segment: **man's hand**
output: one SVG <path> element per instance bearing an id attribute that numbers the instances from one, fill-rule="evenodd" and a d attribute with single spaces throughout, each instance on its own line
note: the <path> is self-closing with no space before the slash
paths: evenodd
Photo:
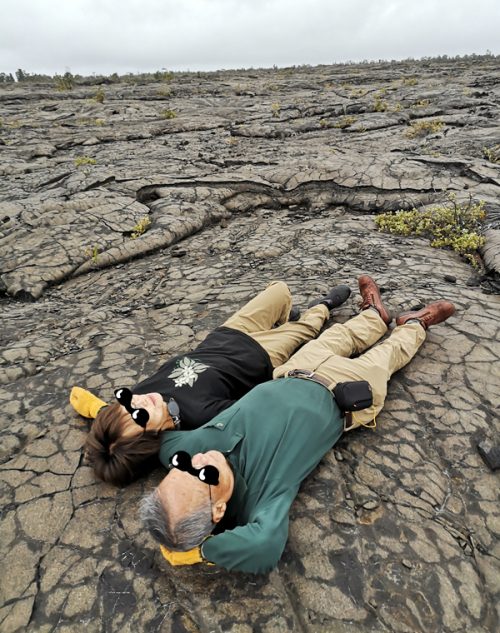
<path id="1" fill-rule="evenodd" d="M 81 415 L 87 418 L 95 418 L 102 407 L 107 406 L 107 403 L 95 396 L 90 392 L 82 388 L 76 386 L 72 388 L 70 395 L 70 402 L 74 409 Z"/>
<path id="2" fill-rule="evenodd" d="M 200 545 L 188 551 L 184 552 L 172 551 L 160 544 L 160 549 L 163 556 L 172 566 L 188 565 L 192 565 L 197 563 L 206 562 L 201 555 Z"/>

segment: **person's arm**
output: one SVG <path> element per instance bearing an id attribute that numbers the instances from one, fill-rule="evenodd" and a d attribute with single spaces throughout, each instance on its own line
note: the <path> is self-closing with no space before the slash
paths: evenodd
<path id="1" fill-rule="evenodd" d="M 76 412 L 83 416 L 83 417 L 95 419 L 98 413 L 103 407 L 107 406 L 107 403 L 95 396 L 90 392 L 82 388 L 76 386 L 72 388 L 70 395 L 70 402 Z"/>
<path id="2" fill-rule="evenodd" d="M 285 547 L 288 536 L 288 513 L 291 502 L 295 496 L 296 491 L 287 491 L 287 493 L 267 504 L 259 512 L 255 520 L 247 524 L 208 538 L 201 546 L 201 554 L 205 562 L 211 562 L 230 570 L 259 574 L 271 571 L 278 563 Z"/>

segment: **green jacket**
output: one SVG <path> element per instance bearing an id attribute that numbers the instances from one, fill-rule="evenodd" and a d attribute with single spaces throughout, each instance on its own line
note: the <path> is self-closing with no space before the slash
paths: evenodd
<path id="1" fill-rule="evenodd" d="M 231 464 L 235 475 L 235 486 L 224 517 L 215 531 L 224 530 L 208 538 L 202 545 L 202 554 L 205 559 L 227 569 L 255 573 L 264 573 L 275 567 L 281 556 L 287 540 L 289 510 L 302 481 L 317 465 L 325 453 L 336 443 L 343 431 L 343 423 L 340 411 L 331 393 L 323 386 L 311 381 L 294 378 L 283 378 L 264 383 L 256 387 L 232 406 L 198 429 L 187 432 L 170 431 L 163 434 L 160 455 L 163 464 L 168 465 L 170 457 L 178 450 L 184 450 L 192 455 L 210 450 L 218 450 L 224 453 Z"/>

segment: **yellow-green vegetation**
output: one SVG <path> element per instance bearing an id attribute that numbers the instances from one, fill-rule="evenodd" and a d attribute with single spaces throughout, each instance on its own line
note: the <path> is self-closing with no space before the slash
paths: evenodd
<path id="1" fill-rule="evenodd" d="M 432 133 L 437 133 L 441 131 L 445 124 L 442 120 L 438 119 L 428 119 L 430 120 L 413 121 L 410 125 L 406 133 L 407 138 L 411 138 L 424 137 Z"/>
<path id="2" fill-rule="evenodd" d="M 390 212 L 378 215 L 375 219 L 375 223 L 380 231 L 406 236 L 413 235 L 427 237 L 430 241 L 432 247 L 441 248 L 449 248 L 462 255 L 474 266 L 478 268 L 477 250 L 484 245 L 485 239 L 479 232 L 486 216 L 484 201 L 474 202 L 471 197 L 467 203 L 457 203 L 456 194 L 452 193 L 448 195 L 446 203 L 434 206 L 424 211 L 420 211 L 415 208 L 409 211 L 400 210 L 394 213 Z"/>
<path id="3" fill-rule="evenodd" d="M 352 115 L 343 117 L 336 122 L 332 124 L 332 127 L 340 129 L 343 129 L 348 127 L 357 121 L 357 117 Z"/>
<path id="4" fill-rule="evenodd" d="M 391 109 L 394 112 L 398 112 L 402 111 L 403 107 L 401 103 L 402 102 L 397 102 L 395 103 L 394 103 Z"/>
<path id="5" fill-rule="evenodd" d="M 160 96 L 166 97 L 170 97 L 172 95 L 172 91 L 170 87 L 166 86 L 157 90 L 157 94 Z"/>
<path id="6" fill-rule="evenodd" d="M 380 96 L 376 96 L 374 100 L 374 102 L 373 107 L 376 112 L 384 112 L 388 110 L 388 105 L 387 101 L 383 100 Z"/>
<path id="7" fill-rule="evenodd" d="M 95 118 L 97 119 L 85 118 L 78 118 L 80 119 L 76 119 L 75 124 L 79 126 L 102 126 L 106 124 L 106 123 L 105 119 Z"/>
<path id="8" fill-rule="evenodd" d="M 105 93 L 102 87 L 99 87 L 95 94 L 93 98 L 96 102 L 101 103 L 103 103 L 105 99 Z"/>
<path id="9" fill-rule="evenodd" d="M 0 116 L 0 128 L 3 127 L 3 117 Z"/>
<path id="10" fill-rule="evenodd" d="M 323 128 L 331 127 L 330 126 L 330 122 L 326 119 L 323 118 L 319 120 L 319 125 Z"/>
<path id="11" fill-rule="evenodd" d="M 350 97 L 356 98 L 360 97 L 364 97 L 367 94 L 368 90 L 364 88 L 353 88 L 350 92 Z"/>
<path id="12" fill-rule="evenodd" d="M 427 99 L 423 99 L 418 101 L 414 104 L 416 106 L 414 107 L 421 108 L 426 107 L 430 105 L 430 101 Z"/>
<path id="13" fill-rule="evenodd" d="M 271 105 L 271 110 L 273 118 L 274 117 L 278 117 L 280 116 L 281 106 L 279 102 L 276 102 Z"/>
<path id="14" fill-rule="evenodd" d="M 90 165 L 94 165 L 97 163 L 96 159 L 86 156 L 80 156 L 75 159 L 75 166 L 79 167 L 82 166 Z"/>
<path id="15" fill-rule="evenodd" d="M 135 239 L 139 237 L 147 231 L 151 224 L 151 219 L 147 216 L 143 216 L 132 229 L 131 236 L 130 234 L 131 239 Z"/>
<path id="16" fill-rule="evenodd" d="M 417 78 L 413 77 L 409 77 L 402 80 L 402 84 L 405 85 L 409 86 L 413 86 L 418 84 L 418 82 Z"/>
<path id="17" fill-rule="evenodd" d="M 64 75 L 60 76 L 56 74 L 54 77 L 54 83 L 57 90 L 62 91 L 68 90 L 72 90 L 74 86 L 74 77 L 70 72 L 66 72 Z"/>
<path id="18" fill-rule="evenodd" d="M 487 148 L 489 147 L 483 147 L 483 156 L 489 161 L 495 164 L 500 164 L 500 144 Z"/>
<path id="19" fill-rule="evenodd" d="M 167 119 L 173 119 L 177 117 L 177 112 L 174 110 L 170 109 L 166 109 L 161 112 L 161 114 L 162 118 Z"/>
<path id="20" fill-rule="evenodd" d="M 156 71 L 153 75 L 154 79 L 159 80 L 157 81 L 171 82 L 174 78 L 174 73 L 169 71 Z"/>
<path id="21" fill-rule="evenodd" d="M 88 247 L 85 251 L 85 256 L 90 259 L 92 259 L 93 264 L 96 264 L 98 259 L 99 249 L 98 245 L 94 245 L 93 247 Z"/>

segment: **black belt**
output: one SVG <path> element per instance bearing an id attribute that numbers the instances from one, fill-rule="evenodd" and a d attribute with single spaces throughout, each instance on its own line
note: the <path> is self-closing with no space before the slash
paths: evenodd
<path id="1" fill-rule="evenodd" d="M 284 377 L 291 377 L 300 378 L 313 381 L 318 383 L 327 388 L 331 392 L 330 386 L 332 383 L 321 376 L 309 370 L 298 369 L 294 369 L 289 371 Z"/>

